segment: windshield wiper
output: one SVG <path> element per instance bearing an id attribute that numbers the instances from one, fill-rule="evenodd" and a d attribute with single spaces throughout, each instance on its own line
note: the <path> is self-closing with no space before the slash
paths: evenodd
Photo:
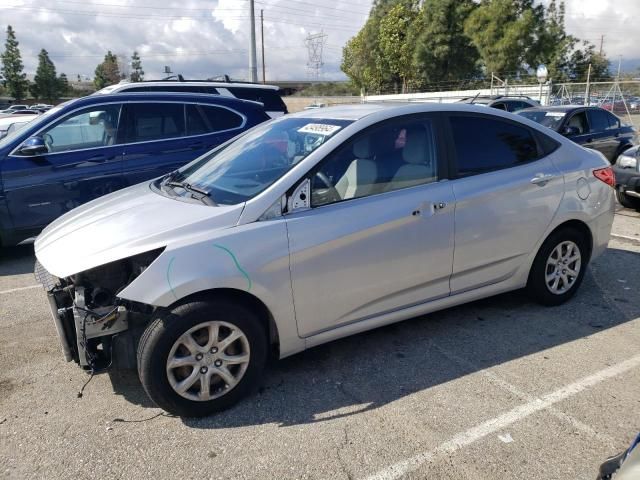
<path id="1" fill-rule="evenodd" d="M 164 184 L 165 186 L 181 188 L 192 193 L 191 197 L 199 200 L 208 205 L 217 206 L 211 197 L 210 193 L 205 190 L 195 187 L 189 184 L 184 182 L 170 181 L 166 181 Z M 194 193 L 201 195 L 198 197 L 192 194 Z"/>

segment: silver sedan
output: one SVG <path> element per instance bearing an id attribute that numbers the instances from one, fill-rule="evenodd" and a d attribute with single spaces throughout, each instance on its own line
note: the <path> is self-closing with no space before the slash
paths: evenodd
<path id="1" fill-rule="evenodd" d="M 281 358 L 325 342 L 426 313 L 523 287 L 542 305 L 559 305 L 575 295 L 590 261 L 605 250 L 614 216 L 613 170 L 601 154 L 583 148 L 540 125 L 505 112 L 473 106 L 412 104 L 403 106 L 357 105 L 305 111 L 263 123 L 167 176 L 105 196 L 71 211 L 47 227 L 36 241 L 37 274 L 45 286 L 66 359 L 92 372 L 118 366 L 137 367 L 144 388 L 154 402 L 171 413 L 188 416 L 206 415 L 232 405 L 258 385 L 268 354 Z"/>

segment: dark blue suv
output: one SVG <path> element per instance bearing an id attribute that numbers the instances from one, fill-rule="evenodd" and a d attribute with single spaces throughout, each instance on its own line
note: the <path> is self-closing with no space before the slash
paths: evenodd
<path id="1" fill-rule="evenodd" d="M 54 108 L 31 122 L 14 134 L 0 141 L 0 245 L 13 245 L 34 236 L 51 221 L 73 208 L 110 192 L 160 176 L 191 161 L 249 128 L 269 119 L 261 103 L 220 96 L 176 93 L 132 93 L 85 97 L 71 101 Z"/>

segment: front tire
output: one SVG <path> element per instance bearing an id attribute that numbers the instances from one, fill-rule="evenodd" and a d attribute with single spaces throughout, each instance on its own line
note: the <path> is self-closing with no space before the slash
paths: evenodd
<path id="1" fill-rule="evenodd" d="M 575 294 L 583 279 L 589 259 L 588 244 L 582 233 L 572 228 L 564 228 L 551 234 L 542 245 L 535 258 L 528 278 L 527 291 L 532 298 L 541 304 L 551 306 L 559 305 L 567 301 Z"/>
<path id="2" fill-rule="evenodd" d="M 622 206 L 626 208 L 640 210 L 640 199 L 631 197 L 627 195 L 622 191 L 616 189 L 616 196 L 618 201 Z"/>
<path id="3" fill-rule="evenodd" d="M 229 408 L 258 386 L 267 356 L 267 336 L 261 319 L 249 309 L 229 302 L 200 299 L 180 304 L 161 314 L 147 326 L 138 346 L 138 371 L 141 382 L 148 396 L 161 408 L 172 414 L 185 417 L 201 417 Z"/>

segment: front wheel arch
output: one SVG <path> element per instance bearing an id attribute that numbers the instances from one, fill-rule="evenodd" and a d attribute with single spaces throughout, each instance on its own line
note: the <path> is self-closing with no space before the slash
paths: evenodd
<path id="1" fill-rule="evenodd" d="M 256 296 L 246 291 L 232 288 L 214 288 L 193 293 L 181 299 L 166 307 L 165 310 L 170 310 L 179 304 L 199 300 L 204 300 L 211 301 L 222 300 L 227 302 L 236 303 L 248 308 L 258 316 L 268 334 L 270 353 L 273 358 L 279 358 L 279 332 L 274 318 L 267 306 Z"/>

